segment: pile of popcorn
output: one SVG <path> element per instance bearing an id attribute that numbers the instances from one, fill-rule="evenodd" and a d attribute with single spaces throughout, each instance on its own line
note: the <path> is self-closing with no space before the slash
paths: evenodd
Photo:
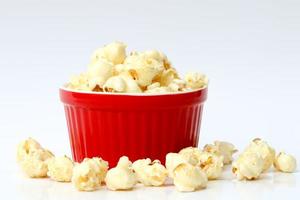
<path id="1" fill-rule="evenodd" d="M 214 144 L 206 144 L 202 150 L 194 147 L 188 147 L 183 149 L 177 153 L 168 153 L 166 156 L 166 162 L 164 167 L 157 159 L 152 161 L 149 158 L 137 160 L 132 163 L 126 156 L 122 156 L 119 160 L 117 166 L 109 169 L 109 163 L 99 157 L 90 158 L 86 158 L 80 163 L 74 163 L 71 159 L 66 156 L 57 157 L 48 150 L 42 147 L 36 140 L 29 138 L 19 144 L 17 152 L 17 160 L 25 174 L 32 178 L 49 177 L 53 180 L 61 182 L 72 182 L 75 187 L 80 191 L 93 191 L 99 189 L 104 182 L 109 190 L 128 190 L 133 189 L 136 184 L 140 183 L 146 186 L 163 186 L 167 178 L 171 178 L 177 190 L 183 192 L 190 192 L 205 188 L 210 180 L 218 179 L 221 175 L 224 165 L 228 165 L 232 163 L 232 171 L 238 180 L 253 180 L 258 179 L 261 174 L 269 170 L 272 165 L 279 171 L 288 173 L 295 172 L 297 164 L 295 158 L 291 155 L 281 152 L 276 156 L 275 151 L 268 143 L 258 138 L 253 140 L 237 159 L 233 161 L 233 154 L 237 151 L 233 144 L 222 141 L 215 141 Z"/>
<path id="2" fill-rule="evenodd" d="M 152 50 L 141 52 L 131 52 L 127 57 L 126 52 L 126 45 L 120 42 L 114 42 L 96 50 L 92 55 L 90 63 L 86 72 L 71 77 L 69 83 L 65 86 L 70 89 L 85 91 L 124 93 L 165 93 L 191 91 L 196 89 L 200 89 L 206 87 L 208 83 L 208 79 L 205 75 L 198 73 L 187 73 L 184 79 L 180 78 L 177 72 L 172 66 L 167 57 L 162 53 L 156 50 Z"/>

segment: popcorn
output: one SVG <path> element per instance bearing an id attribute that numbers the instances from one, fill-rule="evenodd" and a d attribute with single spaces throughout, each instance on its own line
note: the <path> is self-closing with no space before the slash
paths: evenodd
<path id="1" fill-rule="evenodd" d="M 104 91 L 109 92 L 125 92 L 126 88 L 126 83 L 124 79 L 120 76 L 113 76 L 111 77 L 107 80 L 103 86 Z"/>
<path id="2" fill-rule="evenodd" d="M 172 179 L 177 191 L 190 192 L 206 187 L 208 180 L 216 179 L 221 175 L 223 164 L 229 164 L 232 160 L 232 154 L 236 151 L 234 146 L 229 142 L 216 141 L 212 144 L 205 145 L 202 151 L 194 147 L 188 147 L 181 150 L 177 153 L 168 153 L 166 156 L 166 168 L 157 160 L 151 161 L 150 158 L 137 160 L 133 163 L 125 156 L 121 157 L 116 167 L 108 170 L 108 162 L 96 157 L 92 158 L 86 158 L 80 163 L 73 163 L 71 159 L 66 156 L 56 157 L 48 150 L 43 148 L 36 140 L 29 138 L 19 143 L 17 151 L 17 160 L 24 172 L 31 178 L 36 178 L 49 176 L 53 180 L 61 182 L 68 182 L 72 181 L 75 187 L 81 191 L 92 191 L 98 189 L 104 180 L 109 190 L 130 190 L 139 182 L 147 186 L 163 186 L 168 175 Z M 290 173 L 294 172 L 297 166 L 296 159 L 291 155 L 281 152 L 276 156 L 274 156 L 275 152 L 266 142 L 258 138 L 253 140 L 243 153 L 232 163 L 232 171 L 238 180 L 253 180 L 258 179 L 261 174 L 270 167 L 269 164 L 272 161 L 275 168 L 279 171 Z M 127 78 L 134 81 L 126 72 L 119 74 L 121 75 L 113 76 L 123 79 Z M 161 87 L 159 83 L 153 83 L 148 88 L 149 90 Z"/>
<path id="3" fill-rule="evenodd" d="M 223 156 L 223 164 L 226 165 L 231 163 L 232 161 L 232 155 L 237 151 L 234 146 L 234 145 L 228 142 L 220 141 L 215 141 L 214 144 L 209 144 L 205 145 L 203 151 L 213 153 L 219 156 Z"/>
<path id="4" fill-rule="evenodd" d="M 188 73 L 187 75 L 186 73 L 185 80 L 187 84 L 187 88 L 188 87 L 195 89 L 206 87 L 207 83 L 208 85 L 208 80 L 206 76 L 202 74 L 198 73 Z"/>
<path id="5" fill-rule="evenodd" d="M 97 78 L 97 85 L 101 87 L 101 89 L 103 85 L 107 79 L 113 75 L 113 64 L 103 59 L 100 59 L 95 62 L 89 65 L 88 68 L 87 74 L 88 78 L 88 80 Z M 95 87 L 94 85 L 90 87 L 92 88 Z"/>
<path id="6" fill-rule="evenodd" d="M 144 54 L 133 54 L 125 59 L 124 64 L 129 72 L 137 82 L 140 86 L 147 86 L 151 84 L 155 76 L 159 75 L 164 69 L 164 68 L 163 64 L 156 60 L 143 55 Z"/>
<path id="7" fill-rule="evenodd" d="M 25 173 L 27 175 L 31 178 L 39 178 L 46 177 L 48 171 L 47 160 L 53 157 L 53 155 L 50 151 L 40 148 L 42 149 L 37 149 L 29 151 L 29 153 L 24 157 L 22 159 L 19 163 L 21 167 L 21 168 Z"/>
<path id="8" fill-rule="evenodd" d="M 42 149 L 42 147 L 37 141 L 32 138 L 28 138 L 20 143 L 17 148 L 17 161 L 19 162 L 23 160 L 28 156 L 29 156 L 31 152 L 41 149 Z"/>
<path id="9" fill-rule="evenodd" d="M 259 138 L 257 138 L 253 140 L 252 141 L 248 147 L 247 147 L 245 151 L 255 152 L 261 156 L 264 162 L 263 168 L 263 172 L 267 171 L 272 165 L 274 161 L 275 157 L 275 150 L 267 144 L 268 143 Z"/>
<path id="10" fill-rule="evenodd" d="M 126 45 L 120 42 L 114 42 L 112 43 L 107 45 L 102 48 L 97 49 L 93 54 L 91 60 L 92 63 L 94 63 L 98 61 L 100 59 L 104 59 L 116 65 L 116 64 L 120 64 L 123 63 L 126 56 Z"/>
<path id="11" fill-rule="evenodd" d="M 74 165 L 71 159 L 66 156 L 61 156 L 63 157 L 54 157 L 50 158 L 47 162 L 48 166 L 48 170 L 47 175 L 52 179 L 56 181 L 63 182 L 69 182 L 71 181 L 73 168 Z"/>
<path id="12" fill-rule="evenodd" d="M 182 91 L 184 89 L 185 85 L 185 81 L 184 81 L 180 79 L 173 79 L 172 82 L 168 85 L 168 89 L 169 87 L 171 91 L 174 92 Z"/>
<path id="13" fill-rule="evenodd" d="M 155 88 L 146 90 L 145 93 L 169 93 L 172 91 L 167 87 L 157 87 Z"/>
<path id="14" fill-rule="evenodd" d="M 198 166 L 194 166 L 190 164 L 186 163 L 180 163 L 174 170 L 174 177 L 173 175 L 174 185 L 175 185 L 177 190 L 184 192 L 189 192 L 194 191 L 201 188 L 205 188 L 207 184 L 207 177 L 205 173 Z"/>
<path id="15" fill-rule="evenodd" d="M 126 88 L 125 92 L 130 93 L 141 93 L 142 91 L 140 87 L 138 86 L 137 82 L 130 77 L 127 73 L 125 73 L 121 74 L 121 75 L 124 80 L 126 84 Z"/>
<path id="16" fill-rule="evenodd" d="M 124 156 L 120 158 L 118 163 L 116 167 L 109 170 L 106 176 L 105 180 L 107 188 L 111 190 L 127 190 L 132 189 L 137 182 L 137 178 L 132 168 L 132 164 L 126 156 Z"/>
<path id="17" fill-rule="evenodd" d="M 297 163 L 295 158 L 291 155 L 287 154 L 283 152 L 280 152 L 276 157 L 274 161 L 274 167 L 279 171 L 285 172 L 287 173 L 291 173 L 295 171 L 297 166 Z"/>
<path id="18" fill-rule="evenodd" d="M 113 76 L 119 75 L 120 74 L 124 72 L 126 72 L 126 66 L 123 64 L 117 64 L 119 65 L 115 65 L 113 69 Z"/>
<path id="19" fill-rule="evenodd" d="M 28 138 L 20 143 L 18 146 L 17 153 L 17 160 L 21 168 L 26 175 L 32 178 L 37 178 L 46 177 L 48 169 L 47 164 L 47 160 L 54 156 L 49 150 L 45 149 L 35 140 L 31 138 Z"/>
<path id="20" fill-rule="evenodd" d="M 162 63 L 165 69 L 169 69 L 171 67 L 171 63 L 170 62 L 167 58 L 166 55 L 161 52 L 154 50 L 148 50 L 150 51 L 146 51 L 142 53 L 145 57 L 154 59 Z"/>
<path id="21" fill-rule="evenodd" d="M 200 158 L 202 153 L 198 148 L 192 147 L 187 147 L 179 151 L 179 154 L 182 155 L 185 160 L 189 163 L 195 166 L 200 164 Z"/>
<path id="22" fill-rule="evenodd" d="M 188 163 L 186 159 L 185 159 L 183 155 L 176 153 L 168 153 L 166 156 L 166 158 L 165 165 L 168 172 L 169 177 L 173 178 L 174 176 L 174 171 L 177 166 L 183 163 Z"/>
<path id="23" fill-rule="evenodd" d="M 168 86 L 174 79 L 178 79 L 179 77 L 175 69 L 174 68 L 170 68 L 168 69 L 163 71 L 159 76 L 155 77 L 155 80 L 159 81 L 162 87 L 163 86 Z"/>
<path id="24" fill-rule="evenodd" d="M 207 84 L 207 79 L 204 75 L 198 74 L 191 74 L 187 76 L 188 83 L 180 78 L 176 70 L 172 66 L 166 55 L 161 52 L 154 50 L 139 52 L 132 52 L 126 58 L 126 45 L 120 42 L 114 42 L 96 50 L 93 54 L 87 72 L 76 76 L 72 76 L 66 87 L 71 89 L 83 91 L 106 92 L 133 93 L 159 93 L 188 92 L 198 88 L 204 88 Z"/>
<path id="25" fill-rule="evenodd" d="M 152 84 L 147 86 L 147 90 L 153 90 L 160 87 L 160 83 L 159 82 L 156 82 L 152 83 Z"/>
<path id="26" fill-rule="evenodd" d="M 221 174 L 223 167 L 223 156 L 219 156 L 212 153 L 204 152 L 201 151 L 197 148 L 192 147 L 188 147 L 183 149 L 178 153 L 183 156 L 186 161 L 194 166 L 198 166 L 199 167 L 207 174 L 207 178 L 210 180 L 217 179 Z"/>
<path id="27" fill-rule="evenodd" d="M 67 86 L 68 88 L 73 89 L 85 91 L 91 91 L 91 87 L 89 87 L 89 81 L 87 75 L 84 73 L 79 74 L 81 75 L 75 75 L 71 76 L 69 83 Z"/>
<path id="28" fill-rule="evenodd" d="M 166 169 L 158 160 L 154 160 L 153 162 L 148 158 L 146 159 L 142 159 L 135 161 L 132 165 L 133 170 L 135 171 L 138 181 L 142 183 L 146 186 L 159 186 L 163 185 L 167 177 L 168 173 Z"/>
<path id="29" fill-rule="evenodd" d="M 199 165 L 202 170 L 206 173 L 208 179 L 211 180 L 217 179 L 221 175 L 223 167 L 223 156 L 218 156 L 212 153 L 207 152 L 203 152 L 200 154 L 199 161 Z"/>
<path id="30" fill-rule="evenodd" d="M 264 159 L 258 154 L 257 153 L 248 151 L 241 154 L 235 162 L 234 160 L 232 167 L 232 171 L 236 176 L 238 180 L 242 180 L 244 179 L 249 180 L 253 180 L 258 179 L 263 170 L 264 164 Z"/>
<path id="31" fill-rule="evenodd" d="M 76 163 L 73 169 L 73 172 L 72 181 L 74 185 L 78 190 L 83 191 L 92 191 L 98 189 L 101 185 L 101 184 L 104 180 L 107 173 L 108 167 L 108 162 L 105 161 L 100 158 L 95 157 L 93 158 L 86 158 L 80 163 Z"/>

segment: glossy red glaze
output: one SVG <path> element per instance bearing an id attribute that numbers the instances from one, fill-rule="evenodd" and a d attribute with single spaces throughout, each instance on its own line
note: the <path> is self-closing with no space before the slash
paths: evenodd
<path id="1" fill-rule="evenodd" d="M 60 89 L 60 97 L 64 105 L 68 128 L 72 152 L 74 161 L 81 162 L 86 157 L 90 157 L 99 156 L 108 161 L 110 166 L 114 166 L 118 160 L 120 156 L 126 155 L 132 160 L 144 158 L 158 159 L 164 163 L 166 154 L 170 152 L 176 152 L 185 147 L 198 145 L 199 134 L 203 104 L 207 97 L 207 88 L 201 90 L 184 93 L 152 95 L 109 94 L 97 93 L 76 92 L 65 89 Z"/>

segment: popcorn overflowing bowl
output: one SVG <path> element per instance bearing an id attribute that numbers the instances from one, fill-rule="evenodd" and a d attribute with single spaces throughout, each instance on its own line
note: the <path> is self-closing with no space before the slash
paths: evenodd
<path id="1" fill-rule="evenodd" d="M 174 75 L 176 71 L 168 66 L 160 72 L 167 78 L 156 82 L 158 76 L 141 80 L 143 70 L 147 71 L 155 72 L 151 66 L 144 70 L 127 69 L 126 66 L 136 66 L 133 60 L 130 65 L 120 66 L 129 57 L 121 59 L 117 56 L 113 56 L 109 53 L 109 58 L 118 58 L 116 63 L 110 65 L 114 68 L 118 68 L 118 73 L 114 72 L 110 75 L 104 78 L 96 77 L 100 82 L 95 82 L 95 76 L 91 78 L 94 81 L 89 81 L 89 75 L 86 79 L 82 79 L 83 75 L 60 88 L 60 97 L 63 102 L 66 116 L 73 159 L 78 162 L 82 161 L 86 157 L 92 157 L 99 156 L 108 161 L 112 167 L 117 163 L 119 157 L 124 155 L 128 156 L 130 160 L 135 160 L 143 158 L 157 159 L 164 163 L 166 154 L 170 152 L 177 152 L 181 149 L 188 146 L 197 146 L 199 137 L 203 105 L 207 97 L 207 84 L 202 84 L 203 80 L 196 77 L 196 85 L 200 83 L 200 87 L 183 87 L 180 79 Z M 147 64 L 152 63 L 158 64 L 161 62 L 150 60 L 146 60 Z M 100 68 L 104 66 L 106 73 L 109 63 L 105 61 L 105 66 L 101 64 Z M 115 48 L 112 52 L 117 53 L 123 53 Z M 98 72 L 99 69 L 95 70 L 92 65 L 92 71 Z M 170 69 L 175 72 L 170 73 Z M 118 82 L 113 82 L 113 80 L 118 80 Z M 128 79 L 130 84 L 126 84 Z M 97 54 L 96 58 L 101 56 Z M 125 90 L 130 87 L 129 91 Z M 124 85 L 119 84 L 124 82 Z M 191 80 L 195 79 L 193 76 Z"/>

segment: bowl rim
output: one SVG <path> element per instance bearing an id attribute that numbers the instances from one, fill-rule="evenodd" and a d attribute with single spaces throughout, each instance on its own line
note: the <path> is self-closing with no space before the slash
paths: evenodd
<path id="1" fill-rule="evenodd" d="M 81 94 L 94 95 L 101 95 L 118 96 L 156 96 L 164 96 L 181 95 L 188 94 L 202 91 L 206 90 L 208 87 L 208 85 L 205 85 L 207 86 L 198 89 L 194 89 L 190 91 L 186 91 L 182 92 L 183 91 L 178 92 L 162 93 L 121 93 L 103 92 L 87 91 L 83 91 L 72 89 L 70 89 L 65 86 L 63 86 L 59 87 L 59 90 Z"/>

